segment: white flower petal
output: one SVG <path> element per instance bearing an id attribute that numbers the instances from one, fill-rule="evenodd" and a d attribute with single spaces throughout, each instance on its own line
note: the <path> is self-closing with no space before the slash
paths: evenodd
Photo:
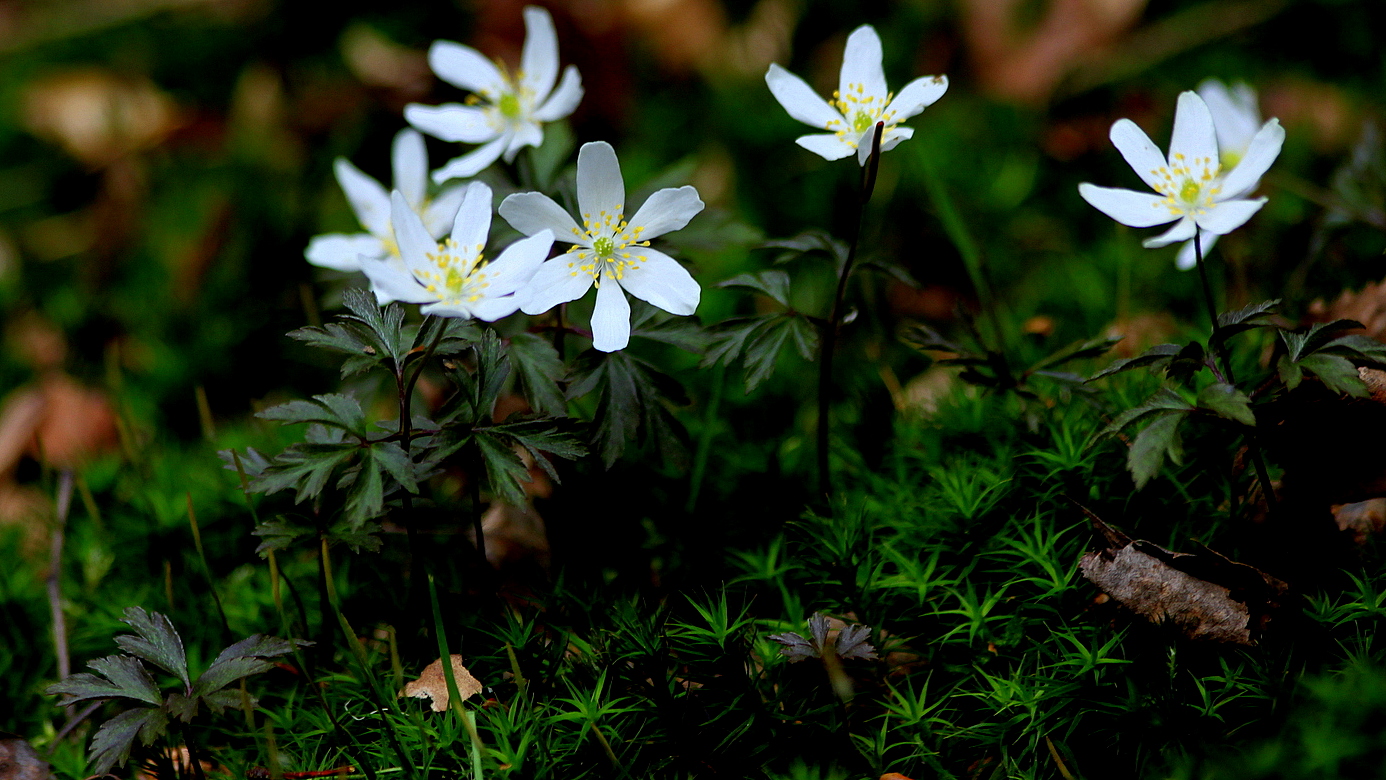
<path id="1" fill-rule="evenodd" d="M 558 42 L 552 18 L 547 10 L 537 6 L 526 6 L 523 11 L 526 30 L 526 36 L 522 52 L 521 68 L 523 75 L 523 84 L 531 90 L 537 101 L 543 101 L 552 89 L 559 70 Z"/>
<path id="2" fill-rule="evenodd" d="M 1255 200 L 1235 200 L 1216 203 L 1212 209 L 1197 218 L 1198 226 L 1216 235 L 1225 235 L 1245 223 L 1263 206 L 1267 199 L 1263 197 Z"/>
<path id="3" fill-rule="evenodd" d="M 815 92 L 806 82 L 778 65 L 772 63 L 766 73 L 765 80 L 773 96 L 792 118 L 821 130 L 834 126 L 845 127 L 845 121 L 841 114 Z"/>
<path id="4" fill-rule="evenodd" d="M 504 152 L 503 157 L 507 163 L 512 162 L 519 150 L 525 146 L 539 147 L 543 141 L 543 132 L 538 122 L 523 122 L 513 128 L 509 142 Z"/>
<path id="5" fill-rule="evenodd" d="M 576 271 L 576 257 L 571 254 L 561 255 L 542 264 L 526 286 L 517 292 L 522 310 L 527 314 L 534 315 L 545 313 L 555 306 L 582 297 L 592 285 L 593 280 L 590 274 Z"/>
<path id="6" fill-rule="evenodd" d="M 492 262 L 483 268 L 488 285 L 486 290 L 488 298 L 507 295 L 518 290 L 529 283 L 539 268 L 547 259 L 554 240 L 552 232 L 545 230 L 535 235 L 513 242 Z"/>
<path id="7" fill-rule="evenodd" d="M 445 141 L 468 143 L 484 143 L 497 137 L 501 133 L 487 122 L 485 114 L 481 109 L 454 103 L 437 106 L 428 106 L 420 104 L 411 104 L 405 107 L 404 115 L 407 122 L 419 130 Z"/>
<path id="8" fill-rule="evenodd" d="M 420 307 L 420 313 L 424 315 L 465 319 L 473 318 L 475 313 L 475 306 L 437 302 Z"/>
<path id="9" fill-rule="evenodd" d="M 1280 152 L 1285 138 L 1285 132 L 1278 119 L 1272 118 L 1264 124 L 1251 141 L 1241 161 L 1224 178 L 1221 184 L 1222 192 L 1219 197 L 1230 200 L 1243 196 L 1253 190 Z"/>
<path id="10" fill-rule="evenodd" d="M 1160 235 L 1143 241 L 1143 246 L 1147 248 L 1157 248 L 1165 246 L 1192 238 L 1196 230 L 1194 220 L 1189 216 L 1183 217 L 1164 233 Z"/>
<path id="11" fill-rule="evenodd" d="M 591 244 L 585 240 L 582 232 L 568 213 L 548 196 L 535 192 L 526 192 L 509 195 L 499 207 L 499 213 L 513 228 L 526 235 L 533 236 L 544 230 L 550 230 L 560 240 L 569 243 L 581 243 L 585 246 Z"/>
<path id="12" fill-rule="evenodd" d="M 570 65 L 564 70 L 562 78 L 557 88 L 532 114 L 532 118 L 539 122 L 552 122 L 570 115 L 580 102 L 584 94 L 580 75 L 575 66 Z"/>
<path id="13" fill-rule="evenodd" d="M 620 168 L 614 149 L 608 143 L 599 141 L 584 144 L 578 154 L 576 188 L 582 219 L 597 222 L 602 212 L 613 216 L 624 211 L 624 185 Z"/>
<path id="14" fill-rule="evenodd" d="M 899 92 L 886 109 L 886 114 L 893 114 L 890 121 L 901 122 L 920 113 L 927 107 L 937 101 L 946 91 L 948 87 L 947 76 L 925 76 L 910 82 Z"/>
<path id="15" fill-rule="evenodd" d="M 434 73 L 444 80 L 460 88 L 494 99 L 499 96 L 504 84 L 504 77 L 491 61 L 473 48 L 450 41 L 438 40 L 433 43 L 428 53 L 428 62 Z"/>
<path id="16" fill-rule="evenodd" d="M 630 307 L 621 286 L 613 279 L 607 277 L 598 289 L 590 326 L 593 334 L 593 347 L 599 351 L 612 352 L 625 348 L 629 344 L 630 326 Z"/>
<path id="17" fill-rule="evenodd" d="M 645 258 L 642 262 L 624 271 L 619 284 L 632 295 L 670 313 L 678 315 L 690 315 L 694 313 L 700 299 L 700 287 L 683 266 L 667 255 L 649 248 L 631 248 L 627 251 L 633 256 Z"/>
<path id="18" fill-rule="evenodd" d="M 1179 95 L 1176 110 L 1168 160 L 1171 168 L 1195 165 L 1206 158 L 1216 165 L 1219 160 L 1216 135 L 1211 114 L 1203 100 L 1194 91 L 1185 91 Z"/>
<path id="19" fill-rule="evenodd" d="M 1117 188 L 1100 187 L 1086 182 L 1079 185 L 1079 193 L 1088 203 L 1120 223 L 1132 227 L 1149 227 L 1174 221 L 1179 215 L 1171 213 L 1161 196 Z"/>
<path id="20" fill-rule="evenodd" d="M 426 228 L 430 235 L 436 239 L 440 239 L 449 233 L 454 223 L 467 189 L 466 185 L 456 185 L 444 189 L 429 203 L 421 215 Z"/>
<path id="21" fill-rule="evenodd" d="M 413 209 L 418 210 L 423 203 L 426 195 L 428 172 L 428 165 L 426 147 L 423 137 L 415 130 L 406 128 L 397 133 L 392 144 L 392 164 L 395 189 L 400 191 Z"/>
<path id="22" fill-rule="evenodd" d="M 450 237 L 465 253 L 484 249 L 489 233 L 492 216 L 492 190 L 486 183 L 474 181 L 467 185 L 462 203 L 456 215 Z"/>
<path id="23" fill-rule="evenodd" d="M 912 138 L 914 132 L 914 128 L 904 127 L 896 127 L 885 130 L 883 134 L 881 146 L 882 152 L 891 150 L 901 142 Z"/>
<path id="24" fill-rule="evenodd" d="M 492 141 L 448 162 L 444 167 L 434 172 L 432 176 L 435 183 L 442 183 L 454 178 L 470 178 L 485 169 L 501 156 L 508 142 L 508 135 L 501 135 Z"/>
<path id="25" fill-rule="evenodd" d="M 1162 181 L 1157 169 L 1165 168 L 1167 164 L 1165 157 L 1142 129 L 1130 119 L 1118 119 L 1112 126 L 1109 135 L 1111 141 L 1131 167 L 1146 184 L 1154 188 Z"/>
<path id="26" fill-rule="evenodd" d="M 1243 155 L 1262 124 L 1255 91 L 1245 83 L 1238 83 L 1231 91 L 1217 79 L 1206 79 L 1197 87 L 1197 92 L 1204 100 L 1212 116 L 1220 152 L 1224 155 L 1230 154 Z"/>
<path id="27" fill-rule="evenodd" d="M 416 278 L 399 264 L 380 259 L 366 259 L 361 264 L 361 270 L 370 281 L 380 303 L 399 301 L 407 303 L 428 303 L 436 300 L 436 296 L 430 293 L 419 283 Z"/>
<path id="28" fill-rule="evenodd" d="M 705 205 L 701 200 L 696 189 L 689 184 L 682 187 L 662 189 L 651 195 L 629 221 L 632 228 L 642 228 L 637 238 L 643 241 L 681 229 L 695 216 L 703 210 Z"/>
<path id="29" fill-rule="evenodd" d="M 471 306 L 472 316 L 485 321 L 492 322 L 513 314 L 519 309 L 519 298 L 514 295 L 501 296 L 484 298 Z"/>
<path id="30" fill-rule="evenodd" d="M 400 193 L 396 191 L 391 194 L 391 217 L 394 229 L 394 237 L 405 266 L 409 271 L 428 270 L 432 269 L 432 264 L 427 258 L 427 254 L 436 254 L 439 248 L 437 243 L 426 230 L 419 215 L 411 209 Z"/>
<path id="31" fill-rule="evenodd" d="M 324 234 L 313 237 L 305 251 L 305 258 L 311 265 L 342 271 L 360 271 L 360 257 L 379 258 L 388 253 L 380 237 L 367 233 L 357 234 Z"/>
<path id="32" fill-rule="evenodd" d="M 862 25 L 852 32 L 847 41 L 839 82 L 839 94 L 845 97 L 852 93 L 884 100 L 888 93 L 883 68 L 883 58 L 881 42 L 874 28 L 869 25 Z"/>
<path id="33" fill-rule="evenodd" d="M 856 149 L 835 134 L 814 134 L 802 136 L 796 139 L 796 143 L 802 147 L 828 160 L 838 160 L 854 154 Z"/>
<path id="34" fill-rule="evenodd" d="M 379 182 L 365 174 L 344 158 L 338 158 L 334 165 L 335 175 L 360 223 L 371 233 L 382 238 L 388 238 L 390 234 L 390 196 Z"/>
<path id="35" fill-rule="evenodd" d="M 1176 258 L 1176 267 L 1180 270 L 1190 270 L 1196 268 L 1197 258 L 1194 241 L 1190 240 L 1181 246 Z M 1202 251 L 1206 259 L 1210 250 L 1216 243 L 1218 236 L 1206 231 L 1200 231 L 1200 239 Z"/>

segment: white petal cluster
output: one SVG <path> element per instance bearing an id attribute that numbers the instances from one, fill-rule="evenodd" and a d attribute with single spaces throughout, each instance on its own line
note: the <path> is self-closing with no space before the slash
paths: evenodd
<path id="1" fill-rule="evenodd" d="M 305 257 L 312 265 L 344 271 L 360 271 L 365 260 L 399 260 L 392 217 L 391 196 L 382 185 L 343 158 L 335 160 L 336 177 L 360 223 L 367 232 L 351 234 L 325 234 L 314 237 L 305 251 Z M 392 149 L 394 186 L 415 218 L 421 220 L 426 231 L 435 238 L 443 236 L 451 226 L 463 197 L 463 188 L 459 186 L 446 189 L 433 199 L 427 197 L 428 163 L 424 140 L 418 132 L 407 128 L 396 135 Z M 394 300 L 377 288 L 375 292 L 382 305 Z"/>
<path id="2" fill-rule="evenodd" d="M 1199 229 L 1211 235 L 1224 235 L 1245 223 L 1267 200 L 1246 198 L 1278 155 L 1284 141 L 1284 130 L 1276 119 L 1268 120 L 1255 134 L 1241 160 L 1229 170 L 1223 168 L 1213 118 L 1204 99 L 1189 90 L 1179 96 L 1168 157 L 1164 156 L 1135 123 L 1123 118 L 1112 125 L 1110 139 L 1138 175 L 1155 191 L 1156 195 L 1084 183 L 1079 185 L 1079 193 L 1092 205 L 1118 222 L 1133 227 L 1150 227 L 1175 222 L 1168 231 L 1143 243 L 1149 249 L 1191 239 Z"/>
<path id="3" fill-rule="evenodd" d="M 547 257 L 553 242 L 553 232 L 545 230 L 511 244 L 493 261 L 487 262 L 484 255 L 492 217 L 492 191 L 485 183 L 475 182 L 468 185 L 449 237 L 440 244 L 427 230 L 399 190 L 391 194 L 391 214 L 399 247 L 400 262 L 364 259 L 361 267 L 376 289 L 383 291 L 393 300 L 422 305 L 421 313 L 493 321 L 517 311 L 521 299 L 515 294 L 527 283 Z"/>
<path id="4" fill-rule="evenodd" d="M 770 91 L 792 118 L 827 132 L 802 136 L 795 141 L 801 146 L 829 160 L 841 159 L 855 153 L 860 164 L 865 165 L 871 150 L 870 135 L 877 123 L 884 122 L 880 150 L 887 151 L 913 135 L 913 128 L 898 126 L 904 121 L 920 113 L 944 94 L 948 86 L 947 76 L 926 76 L 911 81 L 896 95 L 888 91 L 884 74 L 881 42 L 873 27 L 864 25 L 852 32 L 847 41 L 838 87 L 831 102 L 823 100 L 803 79 L 772 63 L 765 76 Z"/>
<path id="5" fill-rule="evenodd" d="M 445 81 L 473 93 L 466 103 L 431 106 L 412 104 L 405 108 L 405 119 L 417 129 L 446 141 L 479 144 L 478 148 L 453 160 L 432 174 L 436 182 L 474 176 L 502 156 L 509 163 L 523 146 L 539 146 L 543 140 L 542 124 L 566 117 L 576 108 L 584 93 L 578 71 L 570 64 L 559 79 L 559 59 L 557 38 L 551 15 L 540 7 L 528 6 L 523 10 L 527 33 L 522 52 L 521 70 L 510 75 L 503 64 L 492 62 L 475 49 L 451 41 L 437 41 L 431 46 L 428 57 L 432 70 Z"/>
<path id="6" fill-rule="evenodd" d="M 650 196 L 632 218 L 625 217 L 625 186 L 615 151 L 607 142 L 586 143 L 579 151 L 576 186 L 582 226 L 551 198 L 536 192 L 511 194 L 500 206 L 499 213 L 516 229 L 531 237 L 550 233 L 571 246 L 567 252 L 542 264 L 527 287 L 519 293 L 521 310 L 528 314 L 540 314 L 559 304 L 581 298 L 592 286 L 598 289 L 592 321 L 594 348 L 609 352 L 622 349 L 629 343 L 630 309 L 625 292 L 676 315 L 692 315 L 700 301 L 700 286 L 676 260 L 650 247 L 650 239 L 682 228 L 705 207 L 693 186 L 662 189 Z"/>
<path id="7" fill-rule="evenodd" d="M 1254 138 L 1263 125 L 1255 91 L 1249 85 L 1239 82 L 1230 88 L 1218 80 L 1209 78 L 1203 81 L 1197 89 L 1199 96 L 1203 98 L 1212 116 L 1218 144 L 1220 162 L 1225 171 L 1236 167 L 1246 155 Z M 1181 247 L 1176 258 L 1176 266 L 1181 270 L 1192 270 L 1196 264 L 1196 253 L 1194 243 L 1191 239 Z M 1200 241 L 1205 256 L 1216 242 L 1217 235 L 1201 230 Z M 1259 184 L 1259 178 L 1247 189 L 1247 193 L 1253 192 Z"/>

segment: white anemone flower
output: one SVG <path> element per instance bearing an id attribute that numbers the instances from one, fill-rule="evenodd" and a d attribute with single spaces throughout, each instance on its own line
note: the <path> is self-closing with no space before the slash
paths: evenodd
<path id="1" fill-rule="evenodd" d="M 1176 222 L 1166 233 L 1144 240 L 1144 247 L 1155 248 L 1191 239 L 1199 229 L 1213 235 L 1225 235 L 1248 221 L 1268 199 L 1244 198 L 1277 157 L 1284 141 L 1284 130 L 1276 119 L 1269 120 L 1257 131 L 1239 164 L 1227 171 L 1221 163 L 1212 115 L 1203 99 L 1190 90 L 1179 95 L 1167 159 L 1134 122 L 1121 118 L 1111 127 L 1110 138 L 1131 167 L 1157 194 L 1153 195 L 1124 189 L 1099 187 L 1089 183 L 1079 184 L 1079 192 L 1090 204 L 1118 222 L 1131 227 L 1149 227 Z"/>
<path id="2" fill-rule="evenodd" d="M 435 41 L 427 55 L 431 68 L 441 79 L 472 93 L 466 105 L 453 103 L 439 106 L 410 105 L 405 108 L 405 119 L 417 129 L 446 141 L 483 145 L 453 160 L 432 174 L 435 182 L 474 176 L 501 157 L 511 163 L 521 148 L 543 144 L 542 123 L 555 121 L 571 114 L 584 94 L 578 70 L 569 64 L 555 89 L 559 68 L 558 42 L 552 19 L 547 11 L 534 5 L 523 9 L 527 32 L 519 71 L 509 75 L 503 63 L 493 63 L 473 48 L 449 41 Z"/>
<path id="3" fill-rule="evenodd" d="M 831 102 L 823 100 L 805 81 L 776 64 L 770 64 L 765 80 L 774 97 L 794 119 L 828 132 L 798 137 L 795 143 L 829 160 L 837 160 L 856 153 L 859 163 L 865 165 L 871 151 L 871 133 L 878 122 L 885 122 L 881 142 L 881 151 L 887 151 L 913 135 L 913 128 L 899 127 L 900 123 L 920 113 L 944 94 L 948 86 L 947 76 L 925 76 L 910 82 L 897 95 L 888 92 L 882 64 L 882 46 L 876 31 L 870 25 L 863 25 L 852 32 L 847 41 L 838 87 Z"/>
<path id="4" fill-rule="evenodd" d="M 363 270 L 377 289 L 384 290 L 393 300 L 423 305 L 420 312 L 426 314 L 493 321 L 515 312 L 521 303 L 514 293 L 527 283 L 547 257 L 553 242 L 553 232 L 545 230 L 510 244 L 494 261 L 486 262 L 484 254 L 492 218 L 492 191 L 485 183 L 474 182 L 467 186 L 449 238 L 440 244 L 429 233 L 400 192 L 391 193 L 391 209 L 402 262 L 395 263 L 384 260 L 363 260 Z"/>
<path id="5" fill-rule="evenodd" d="M 625 216 L 625 185 L 614 149 L 604 141 L 584 144 L 578 154 L 576 188 L 582 227 L 560 206 L 542 193 L 516 193 L 503 200 L 498 213 L 520 232 L 531 236 L 550 229 L 558 240 L 572 244 L 569 250 L 542 265 L 521 295 L 521 309 L 528 314 L 540 314 L 557 305 L 580 298 L 594 285 L 598 290 L 592 319 L 593 347 L 607 353 L 625 348 L 630 338 L 630 308 L 623 291 L 675 315 L 693 315 L 700 300 L 700 286 L 676 260 L 649 247 L 649 240 L 682 228 L 705 207 L 694 187 L 666 188 L 653 193 L 628 221 Z"/>
<path id="6" fill-rule="evenodd" d="M 334 163 L 336 177 L 360 223 L 368 232 L 352 234 L 332 233 L 314 237 L 305 251 L 305 258 L 313 265 L 343 271 L 361 271 L 363 259 L 379 260 L 399 257 L 391 216 L 391 196 L 381 184 L 345 159 L 339 157 Z M 452 225 L 463 196 L 463 187 L 459 186 L 446 189 L 433 199 L 427 197 L 428 161 L 423 137 L 414 130 L 404 129 L 395 136 L 392 148 L 394 186 L 414 214 L 420 218 L 428 233 L 436 238 L 445 235 Z M 391 300 L 377 289 L 376 294 L 381 304 Z"/>
<path id="7" fill-rule="evenodd" d="M 1238 82 L 1230 88 L 1218 80 L 1209 78 L 1200 83 L 1197 90 L 1207 105 L 1212 116 L 1218 143 L 1220 163 L 1224 169 L 1231 170 L 1244 158 L 1254 137 L 1263 124 L 1255 90 L 1243 82 Z M 1181 270 L 1192 270 L 1196 264 L 1195 244 L 1190 240 L 1181 247 L 1176 258 L 1176 265 Z M 1217 240 L 1217 235 L 1201 231 L 1200 240 L 1205 257 Z M 1259 183 L 1259 178 L 1247 188 L 1245 195 L 1256 190 Z"/>

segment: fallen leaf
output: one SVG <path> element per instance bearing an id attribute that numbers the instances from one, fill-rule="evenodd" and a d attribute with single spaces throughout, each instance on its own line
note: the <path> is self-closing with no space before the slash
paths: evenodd
<path id="1" fill-rule="evenodd" d="M 427 666 L 416 680 L 407 683 L 400 695 L 415 698 L 427 698 L 432 700 L 431 709 L 436 712 L 442 712 L 449 706 L 450 700 L 441 657 Z M 455 682 L 460 696 L 464 700 L 480 692 L 484 686 L 473 677 L 462 663 L 462 655 L 453 653 L 450 658 Z"/>
<path id="2" fill-rule="evenodd" d="M 0 780 L 45 780 L 51 776 L 48 764 L 40 759 L 33 747 L 24 739 L 2 739 L 0 743 Z"/>
<path id="3" fill-rule="evenodd" d="M 833 619 L 817 611 L 808 621 L 810 637 L 806 637 L 794 632 L 770 635 L 769 639 L 784 645 L 779 654 L 789 658 L 791 664 L 812 657 L 823 658 L 825 651 L 831 648 L 832 653 L 843 659 L 854 658 L 865 660 L 873 660 L 877 658 L 874 647 L 866 641 L 870 636 L 871 630 L 870 626 L 850 625 Z M 833 621 L 838 624 L 834 632 Z"/>
<path id="4" fill-rule="evenodd" d="M 1336 524 L 1340 530 L 1351 535 L 1355 544 L 1360 545 L 1365 544 L 1368 539 L 1381 533 L 1386 529 L 1386 498 L 1375 498 L 1360 502 L 1334 505 L 1331 508 Z"/>
<path id="5" fill-rule="evenodd" d="M 1083 509 L 1106 544 L 1104 548 L 1086 553 L 1080 561 L 1081 574 L 1123 606 L 1155 624 L 1171 625 L 1189 639 L 1251 646 L 1262 633 L 1270 617 L 1288 592 L 1287 584 L 1251 566 L 1234 561 L 1207 548 L 1197 554 L 1177 553 L 1143 540 L 1134 540 L 1106 525 L 1090 511 Z"/>
<path id="6" fill-rule="evenodd" d="M 1359 291 L 1344 291 L 1330 303 L 1318 298 L 1309 305 L 1307 320 L 1311 322 L 1330 322 L 1341 319 L 1355 320 L 1365 325 L 1364 335 L 1379 341 L 1386 339 L 1386 279 L 1378 282 L 1368 284 Z"/>

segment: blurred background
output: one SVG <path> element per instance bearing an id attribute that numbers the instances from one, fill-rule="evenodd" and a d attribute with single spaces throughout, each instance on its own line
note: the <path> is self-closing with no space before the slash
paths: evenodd
<path id="1" fill-rule="evenodd" d="M 1210 76 L 1253 85 L 1265 117 L 1278 116 L 1288 131 L 1284 153 L 1262 185 L 1271 202 L 1247 227 L 1219 243 L 1214 267 L 1229 305 L 1284 296 L 1290 317 L 1350 316 L 1386 330 L 1386 293 L 1369 284 L 1386 277 L 1386 165 L 1380 128 L 1386 83 L 1386 4 L 1371 0 L 905 0 L 864 4 L 798 0 L 552 0 L 562 60 L 580 68 L 587 94 L 570 123 L 575 141 L 608 140 L 617 147 L 629 187 L 694 183 L 709 207 L 674 245 L 706 290 L 700 318 L 710 324 L 754 305 L 714 284 L 772 262 L 758 243 L 818 226 L 842 236 L 852 221 L 856 166 L 824 161 L 792 143 L 805 130 L 773 102 L 762 76 L 777 61 L 829 93 L 849 31 L 868 22 L 881 32 L 892 87 L 923 74 L 948 74 L 949 93 L 910 124 L 916 136 L 885 156 L 862 246 L 907 268 L 919 286 L 881 279 L 863 288 L 865 320 L 842 353 L 845 416 L 868 468 L 884 449 L 894 414 L 927 408 L 945 382 L 890 336 L 901 322 L 923 319 L 946 331 L 977 304 L 959 246 L 981 257 L 1006 319 L 1037 355 L 1079 338 L 1123 332 L 1123 353 L 1200 328 L 1196 276 L 1174 270 L 1175 248 L 1142 250 L 1139 233 L 1116 225 L 1076 196 L 1079 181 L 1134 188 L 1140 184 L 1106 138 L 1113 120 L 1130 116 L 1164 147 L 1177 94 Z M 249 444 L 268 450 L 295 435 L 249 417 L 266 404 L 338 388 L 335 366 L 283 335 L 325 317 L 353 279 L 309 267 L 302 252 L 313 234 L 358 229 L 330 170 L 338 155 L 389 182 L 389 146 L 406 104 L 456 101 L 462 94 L 429 73 L 424 53 L 438 37 L 465 42 L 492 56 L 516 62 L 524 35 L 520 0 L 310 4 L 253 0 L 0 0 L 0 458 L 0 520 L 18 550 L 44 550 L 53 469 L 85 463 L 78 496 L 92 512 L 110 496 L 147 535 L 103 543 L 75 540 L 87 588 L 95 588 L 116 559 L 147 567 L 147 583 L 122 601 L 173 599 L 187 561 L 167 551 L 186 545 L 185 494 L 201 513 L 215 557 L 228 552 L 224 572 L 252 559 L 243 503 L 212 451 Z M 684 505 L 688 462 L 665 463 L 657 476 L 600 505 L 613 531 L 597 544 L 560 510 L 549 510 L 555 554 L 599 570 L 633 560 L 648 579 L 650 557 L 695 556 L 798 515 L 811 473 L 811 365 L 787 351 L 776 377 L 749 397 L 730 371 L 720 416 L 702 415 L 714 379 L 693 358 L 644 346 L 690 388 L 689 406 L 679 412 L 694 439 L 716 441 L 696 516 L 663 509 Z M 16 642 L 46 626 L 41 607 L 4 603 Z M 806 310 L 822 307 L 831 291 L 826 265 L 796 303 Z M 76 646 L 104 653 L 114 619 L 84 627 Z M 460 151 L 430 138 L 434 166 Z M 946 230 L 937 193 L 947 193 L 956 224 Z M 597 489 L 567 487 L 570 508 Z M 633 452 L 611 478 L 636 470 Z M 134 463 L 139 487 L 119 481 Z"/>

